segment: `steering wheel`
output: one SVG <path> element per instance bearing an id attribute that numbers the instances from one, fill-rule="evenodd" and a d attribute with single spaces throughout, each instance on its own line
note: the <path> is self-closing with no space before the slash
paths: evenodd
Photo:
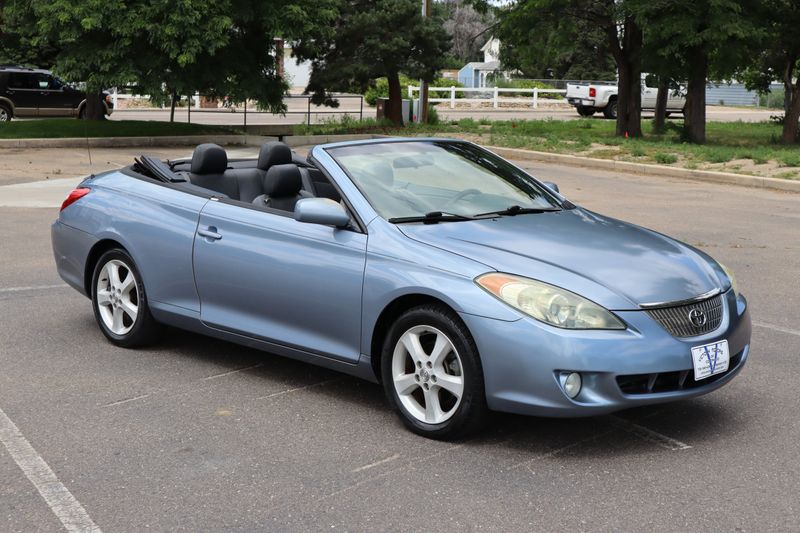
<path id="1" fill-rule="evenodd" d="M 445 209 L 449 209 L 453 205 L 465 198 L 469 196 L 482 194 L 482 192 L 474 188 L 470 188 L 462 191 L 457 194 L 452 198 L 447 201 L 445 205 Z"/>

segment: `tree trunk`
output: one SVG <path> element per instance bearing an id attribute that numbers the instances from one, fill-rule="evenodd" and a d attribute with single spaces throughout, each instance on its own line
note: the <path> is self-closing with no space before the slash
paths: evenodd
<path id="1" fill-rule="evenodd" d="M 690 51 L 687 57 L 688 61 L 689 73 L 687 88 L 686 106 L 684 116 L 684 126 L 683 137 L 687 142 L 699 144 L 705 143 L 706 104 L 705 102 L 708 67 L 708 59 L 705 51 L 701 47 Z"/>
<path id="2" fill-rule="evenodd" d="M 664 77 L 659 77 L 658 91 L 655 108 L 654 125 L 654 132 L 658 134 L 664 133 L 665 129 L 666 112 L 669 93 L 669 80 Z"/>
<path id="3" fill-rule="evenodd" d="M 87 92 L 86 99 L 86 104 L 83 113 L 83 119 L 101 121 L 106 119 L 105 111 L 105 107 L 102 100 L 103 96 L 101 92 Z"/>
<path id="4" fill-rule="evenodd" d="M 636 23 L 632 17 L 627 17 L 624 24 L 624 34 L 620 43 L 616 24 L 611 23 L 607 24 L 606 30 L 617 66 L 618 76 L 617 116 L 616 131 L 617 136 L 642 137 L 641 122 L 641 58 L 643 38 L 642 30 Z"/>
<path id="5" fill-rule="evenodd" d="M 403 124 L 402 115 L 402 100 L 400 80 L 398 72 L 389 72 L 387 77 L 389 88 L 389 99 L 386 110 L 386 118 L 392 121 L 395 125 L 400 126 Z"/>
<path id="6" fill-rule="evenodd" d="M 170 119 L 170 123 L 174 122 L 175 109 L 178 97 L 176 92 L 174 89 L 171 94 L 171 100 Z"/>
<path id="7" fill-rule="evenodd" d="M 798 79 L 797 84 L 793 87 L 791 103 L 788 111 L 785 115 L 784 120 L 782 136 L 782 142 L 785 144 L 794 144 L 798 142 L 798 123 L 800 120 L 800 79 Z"/>
<path id="8" fill-rule="evenodd" d="M 794 67 L 797 61 L 797 57 L 792 57 L 787 60 L 784 78 L 785 98 L 785 111 L 782 135 L 782 142 L 785 144 L 794 144 L 798 142 L 798 121 L 800 121 L 800 76 L 795 85 L 791 84 L 794 71 Z"/>

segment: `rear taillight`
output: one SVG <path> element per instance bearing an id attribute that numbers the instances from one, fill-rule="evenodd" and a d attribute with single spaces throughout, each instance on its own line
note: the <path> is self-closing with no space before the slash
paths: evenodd
<path id="1" fill-rule="evenodd" d="M 111 95 L 106 95 L 105 98 L 105 102 L 107 103 L 111 103 L 112 100 Z"/>
<path id="2" fill-rule="evenodd" d="M 596 97 L 596 88 L 592 87 L 590 87 L 589 90 L 589 96 L 592 97 Z"/>
<path id="3" fill-rule="evenodd" d="M 79 187 L 71 191 L 68 196 L 64 201 L 61 206 L 60 210 L 63 211 L 67 207 L 74 203 L 81 198 L 90 192 L 90 188 L 83 187 Z"/>

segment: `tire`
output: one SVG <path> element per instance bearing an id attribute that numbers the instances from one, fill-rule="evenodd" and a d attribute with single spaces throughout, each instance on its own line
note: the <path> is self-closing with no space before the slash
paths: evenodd
<path id="1" fill-rule="evenodd" d="M 665 114 L 665 118 L 667 118 L 667 119 L 671 117 L 672 113 L 670 112 L 666 112 Z"/>
<path id="2" fill-rule="evenodd" d="M 85 118 L 85 108 L 86 110 L 85 104 L 84 106 L 80 108 L 77 115 L 77 119 L 81 120 Z"/>
<path id="3" fill-rule="evenodd" d="M 424 437 L 441 440 L 452 440 L 477 431 L 485 425 L 488 413 L 485 396 L 482 366 L 475 342 L 458 315 L 445 306 L 432 304 L 413 308 L 401 315 L 391 327 L 385 340 L 381 356 L 382 379 L 388 400 L 407 428 Z M 441 343 L 442 350 L 434 350 Z"/>
<path id="4" fill-rule="evenodd" d="M 618 107 L 617 100 L 611 100 L 608 104 L 603 110 L 603 114 L 606 118 L 611 119 L 617 119 Z"/>
<path id="5" fill-rule="evenodd" d="M 8 106 L 4 104 L 0 104 L 0 123 L 5 122 L 9 122 L 12 118 L 13 115 L 11 110 Z"/>
<path id="6" fill-rule="evenodd" d="M 121 347 L 130 348 L 146 345 L 156 340 L 160 329 L 159 325 L 153 318 L 150 312 L 144 286 L 137 268 L 133 260 L 127 252 L 121 249 L 112 249 L 102 255 L 95 266 L 92 278 L 91 291 L 92 302 L 95 318 L 101 330 L 111 343 Z M 117 282 L 113 281 L 115 270 Z"/>
<path id="7" fill-rule="evenodd" d="M 594 115 L 596 111 L 597 110 L 593 107 L 580 105 L 576 107 L 578 114 L 583 117 L 590 117 Z"/>

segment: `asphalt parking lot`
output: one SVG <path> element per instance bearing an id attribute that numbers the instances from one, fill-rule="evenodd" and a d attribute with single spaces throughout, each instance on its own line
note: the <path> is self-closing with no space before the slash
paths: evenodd
<path id="1" fill-rule="evenodd" d="M 71 512 L 78 525 L 110 531 L 244 531 L 261 530 L 430 531 L 797 531 L 800 521 L 800 399 L 796 388 L 800 371 L 800 322 L 795 306 L 800 299 L 800 195 L 522 162 L 541 178 L 557 182 L 566 196 L 583 206 L 656 229 L 699 247 L 733 268 L 750 303 L 754 323 L 752 356 L 742 373 L 727 387 L 698 399 L 589 419 L 553 420 L 497 414 L 487 432 L 464 442 L 432 442 L 408 433 L 387 406 L 379 386 L 272 355 L 172 329 L 154 348 L 129 351 L 108 344 L 95 324 L 89 301 L 64 285 L 55 272 L 49 244 L 49 225 L 58 213 L 54 208 L 0 207 L 0 438 L 0 531 L 62 531 L 58 517 Z M 78 504 L 52 496 L 62 485 Z M 55 477 L 41 474 L 44 462 Z"/>

